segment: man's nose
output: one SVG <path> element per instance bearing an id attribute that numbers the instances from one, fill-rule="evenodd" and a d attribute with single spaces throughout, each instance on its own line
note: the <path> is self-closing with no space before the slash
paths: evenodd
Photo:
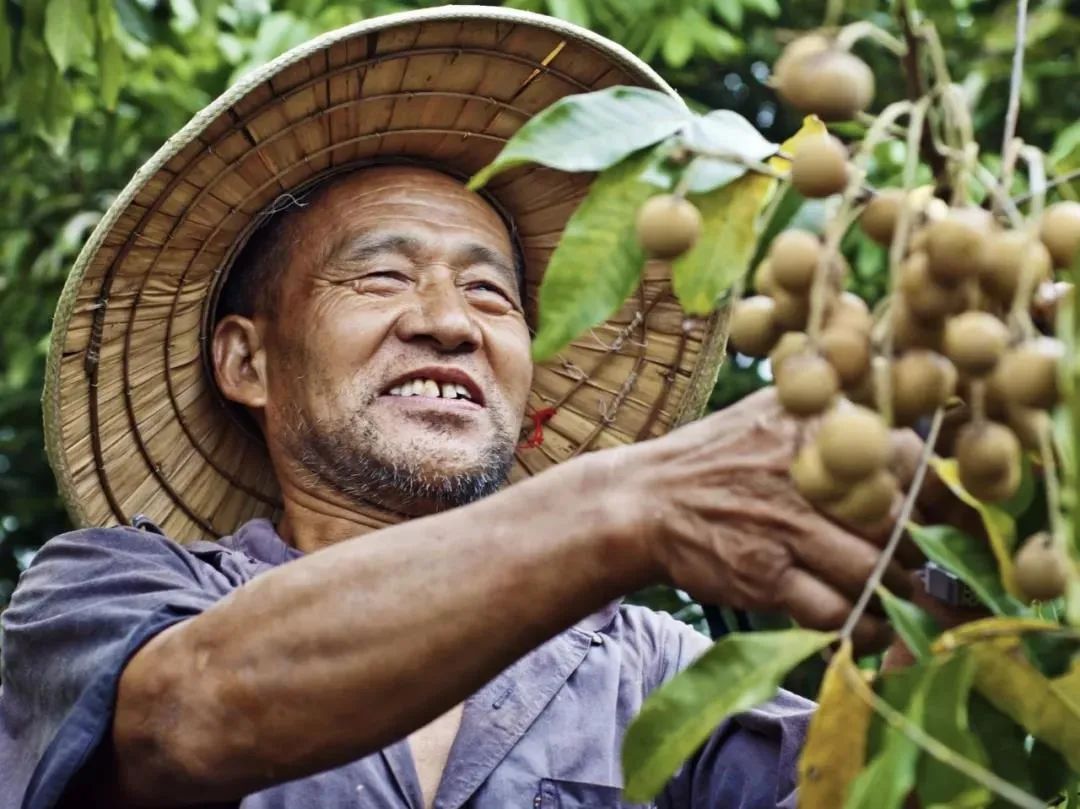
<path id="1" fill-rule="evenodd" d="M 469 353 L 479 348 L 482 340 L 481 332 L 463 295 L 453 282 L 425 284 L 417 290 L 415 303 L 398 321 L 397 336 L 404 341 L 427 341 L 441 352 L 454 353 Z"/>

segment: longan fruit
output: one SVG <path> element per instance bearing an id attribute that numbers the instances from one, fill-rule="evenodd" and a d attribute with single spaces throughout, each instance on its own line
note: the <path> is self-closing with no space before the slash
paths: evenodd
<path id="1" fill-rule="evenodd" d="M 777 285 L 772 273 L 771 263 L 767 257 L 759 263 L 753 278 L 753 285 L 756 292 L 765 295 L 771 295 L 777 290 Z"/>
<path id="2" fill-rule="evenodd" d="M 902 296 L 896 296 L 891 303 L 889 315 L 893 332 L 894 345 L 901 350 L 920 348 L 939 350 L 943 342 L 945 327 L 941 320 L 925 321 L 918 318 L 910 309 Z"/>
<path id="3" fill-rule="evenodd" d="M 780 329 L 784 331 L 798 331 L 806 328 L 809 319 L 810 309 L 810 297 L 808 293 L 792 293 L 782 288 L 778 288 L 773 294 L 775 320 Z"/>
<path id="4" fill-rule="evenodd" d="M 779 92 L 784 96 L 784 88 L 795 89 L 802 76 L 802 63 L 809 57 L 829 50 L 831 45 L 830 40 L 819 34 L 812 33 L 803 35 L 789 43 L 781 53 L 773 68 L 773 84 L 777 86 Z"/>
<path id="5" fill-rule="evenodd" d="M 1008 342 L 1008 329 L 998 318 L 988 312 L 968 311 L 949 319 L 945 326 L 944 352 L 960 372 L 973 376 L 982 376 L 992 371 L 1004 353 Z"/>
<path id="6" fill-rule="evenodd" d="M 920 251 L 911 254 L 903 262 L 900 269 L 899 288 L 910 311 L 921 320 L 926 321 L 940 320 L 947 315 L 962 310 L 965 300 L 962 290 L 958 287 L 946 287 L 936 281 L 929 272 L 929 259 L 925 252 Z"/>
<path id="7" fill-rule="evenodd" d="M 859 218 L 859 223 L 864 232 L 873 240 L 886 247 L 890 245 L 894 236 L 901 209 L 905 200 L 905 192 L 901 189 L 889 188 L 877 191 L 867 204 Z"/>
<path id="8" fill-rule="evenodd" d="M 769 361 L 774 379 L 778 379 L 783 372 L 783 368 L 789 358 L 803 353 L 808 350 L 810 343 L 808 335 L 804 332 L 792 330 L 782 334 L 775 347 L 769 355 Z"/>
<path id="9" fill-rule="evenodd" d="M 864 300 L 854 293 L 845 291 L 840 293 L 835 300 L 831 302 L 825 322 L 827 327 L 841 327 L 846 328 L 869 335 L 873 327 L 873 319 L 868 307 Z"/>
<path id="10" fill-rule="evenodd" d="M 1044 211 L 1040 225 L 1040 237 L 1052 256 L 1055 267 L 1069 268 L 1080 251 L 1080 202 L 1070 201 L 1061 201 L 1051 205 Z"/>
<path id="11" fill-rule="evenodd" d="M 650 198 L 641 207 L 636 218 L 636 233 L 638 241 L 647 254 L 655 258 L 664 259 L 674 258 L 688 251 L 698 240 L 702 227 L 702 217 L 697 208 L 689 201 L 671 194 L 660 194 Z"/>
<path id="12" fill-rule="evenodd" d="M 1017 586 L 1027 601 L 1050 601 L 1064 595 L 1067 587 L 1069 562 L 1066 556 L 1048 533 L 1039 532 L 1026 539 L 1014 559 L 1014 575 Z"/>
<path id="13" fill-rule="evenodd" d="M 1013 497 L 1018 490 L 1022 479 L 1020 464 L 1013 467 L 1001 478 L 987 479 L 978 476 L 965 479 L 963 469 L 961 469 L 961 481 L 967 491 L 977 499 L 985 502 L 994 503 L 1005 501 Z"/>
<path id="14" fill-rule="evenodd" d="M 893 363 L 890 369 L 893 412 L 895 423 L 903 425 L 911 425 L 921 417 L 931 414 L 946 404 L 955 391 L 957 380 L 956 370 L 950 361 L 936 352 L 923 349 L 907 351 Z"/>
<path id="15" fill-rule="evenodd" d="M 871 351 L 869 340 L 865 333 L 842 326 L 829 326 L 822 330 L 819 339 L 821 353 L 835 369 L 842 387 L 846 389 L 856 384 L 866 376 L 870 369 Z"/>
<path id="16" fill-rule="evenodd" d="M 744 355 L 755 357 L 765 357 L 774 346 L 780 334 L 774 315 L 775 305 L 772 299 L 763 295 L 757 295 L 740 300 L 733 308 L 729 328 L 729 339 L 733 348 Z"/>
<path id="17" fill-rule="evenodd" d="M 807 444 L 801 449 L 792 465 L 790 473 L 797 490 L 809 501 L 814 504 L 822 504 L 839 498 L 847 491 L 848 485 L 835 480 L 824 467 L 817 448 L 814 444 Z"/>
<path id="18" fill-rule="evenodd" d="M 1042 447 L 1042 437 L 1050 430 L 1051 424 L 1049 415 L 1043 410 L 1009 404 L 1005 408 L 1005 420 L 1024 448 L 1033 451 L 1040 451 Z"/>
<path id="19" fill-rule="evenodd" d="M 1037 326 L 1048 332 L 1055 332 L 1058 312 L 1064 303 L 1072 300 L 1074 287 L 1072 283 L 1064 282 L 1044 282 L 1037 289 L 1031 305 L 1031 314 Z"/>
<path id="20" fill-rule="evenodd" d="M 899 486 L 895 477 L 889 472 L 881 468 L 868 478 L 857 483 L 838 501 L 825 505 L 828 515 L 842 522 L 853 525 L 872 525 L 881 521 L 888 515 L 899 492 Z"/>
<path id="21" fill-rule="evenodd" d="M 820 414 L 831 404 L 839 390 L 839 379 L 832 365 L 819 355 L 811 353 L 802 353 L 789 358 L 784 363 L 783 373 L 776 378 L 776 387 L 779 401 L 786 411 L 796 416 L 810 416 Z"/>
<path id="22" fill-rule="evenodd" d="M 889 431 L 884 422 L 876 412 L 862 406 L 852 406 L 834 411 L 824 418 L 816 438 L 816 443 L 826 470 L 836 479 L 848 482 L 859 481 L 884 468 L 890 456 L 891 448 Z"/>
<path id="23" fill-rule="evenodd" d="M 1053 407 L 1060 400 L 1059 367 L 1064 355 L 1064 346 L 1060 341 L 1045 336 L 1022 342 L 1005 353 L 994 373 L 995 386 L 1008 402 L 1024 407 L 1046 409 Z"/>
<path id="24" fill-rule="evenodd" d="M 798 62 L 797 78 L 778 85 L 778 91 L 787 102 L 800 111 L 817 114 L 824 121 L 850 120 L 859 112 L 865 110 L 873 99 L 875 85 L 873 73 L 864 61 L 850 53 L 829 48 L 806 57 Z"/>
<path id="25" fill-rule="evenodd" d="M 993 226 L 992 215 L 980 208 L 968 207 L 952 209 L 945 218 L 930 223 L 926 228 L 927 236 L 926 250 L 930 261 L 930 272 L 942 283 L 955 284 L 975 276 L 978 270 L 977 261 L 983 250 L 986 239 Z"/>
<path id="26" fill-rule="evenodd" d="M 966 424 L 959 432 L 956 445 L 956 457 L 962 482 L 966 485 L 971 481 L 996 481 L 1008 476 L 1013 469 L 1018 469 L 1021 461 L 1021 447 L 1018 439 L 1008 427 L 993 421 Z"/>
<path id="27" fill-rule="evenodd" d="M 818 236 L 804 230 L 792 229 L 784 231 L 777 235 L 770 246 L 769 255 L 772 276 L 781 287 L 790 292 L 804 294 L 810 290 L 821 256 L 822 246 Z"/>
<path id="28" fill-rule="evenodd" d="M 823 198 L 842 192 L 846 187 L 848 180 L 847 150 L 839 140 L 825 133 L 823 136 L 810 138 L 798 146 L 792 160 L 791 169 L 791 181 L 796 190 L 804 196 L 810 198 Z"/>
<path id="29" fill-rule="evenodd" d="M 1001 303 L 1007 305 L 1011 304 L 1023 278 L 1031 295 L 1040 283 L 1052 279 L 1052 260 L 1049 252 L 1042 242 L 1019 230 L 994 232 L 988 235 L 978 262 L 978 274 L 980 285 L 985 292 Z"/>

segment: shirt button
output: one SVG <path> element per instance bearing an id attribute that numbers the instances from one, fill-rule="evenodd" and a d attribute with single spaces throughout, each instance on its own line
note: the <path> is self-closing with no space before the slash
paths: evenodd
<path id="1" fill-rule="evenodd" d="M 590 639 L 591 645 L 596 646 L 603 645 L 604 641 L 603 636 L 597 633 L 593 633 Z"/>

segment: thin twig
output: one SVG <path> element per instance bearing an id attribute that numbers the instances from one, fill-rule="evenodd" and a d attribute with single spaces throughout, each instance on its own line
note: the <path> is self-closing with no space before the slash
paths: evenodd
<path id="1" fill-rule="evenodd" d="M 914 26 L 912 19 L 912 10 L 907 0 L 899 0 L 896 5 L 897 13 L 906 46 L 906 53 L 902 61 L 908 99 L 914 103 L 926 95 L 929 88 L 924 75 L 921 62 L 922 54 L 921 39 Z M 922 134 L 920 149 L 923 156 L 933 173 L 939 193 L 946 195 L 951 190 L 947 162 L 933 146 L 932 137 L 928 127 Z M 947 77 L 939 77 L 939 81 L 947 81 Z"/>
<path id="2" fill-rule="evenodd" d="M 845 676 L 856 694 L 865 701 L 895 730 L 902 733 L 929 755 L 1022 809 L 1045 809 L 1045 803 L 1022 790 L 939 741 L 890 705 L 870 689 L 855 687 L 853 680 L 859 675 L 854 670 L 844 668 Z"/>
<path id="3" fill-rule="evenodd" d="M 843 26 L 835 41 L 835 46 L 842 50 L 849 50 L 859 40 L 865 38 L 871 39 L 880 44 L 896 56 L 903 57 L 907 52 L 906 44 L 870 21 L 863 20 Z"/>
<path id="4" fill-rule="evenodd" d="M 1056 176 L 1051 180 L 1047 181 L 1044 190 L 1048 191 L 1056 187 L 1070 182 L 1074 180 L 1080 179 L 1080 168 L 1070 172 Z M 1013 202 L 1018 205 L 1025 203 L 1034 196 L 1034 191 L 1029 191 L 1013 197 Z"/>
<path id="5" fill-rule="evenodd" d="M 1002 146 L 1002 162 L 1001 175 L 1002 185 L 1007 189 L 1009 188 L 1016 152 L 1013 143 L 1016 133 L 1020 101 L 1020 94 L 1023 76 L 1024 55 L 1026 40 L 1027 14 L 1028 6 L 1027 0 L 1019 0 L 1017 8 L 1016 37 L 1010 80 L 1010 88 Z"/>
<path id="6" fill-rule="evenodd" d="M 863 614 L 871 598 L 876 591 L 905 531 L 927 471 L 944 417 L 944 410 L 940 407 L 935 414 L 908 492 L 903 501 L 900 511 L 889 538 L 859 598 L 842 628 L 840 635 L 841 639 L 850 639 L 856 624 Z"/>
<path id="7" fill-rule="evenodd" d="M 1063 553 L 1067 555 L 1067 540 L 1061 512 L 1060 499 L 1060 491 L 1057 467 L 1052 440 L 1052 424 L 1047 418 L 1039 431 L 1039 448 L 1044 471 L 1044 478 L 1051 535 L 1053 542 Z"/>

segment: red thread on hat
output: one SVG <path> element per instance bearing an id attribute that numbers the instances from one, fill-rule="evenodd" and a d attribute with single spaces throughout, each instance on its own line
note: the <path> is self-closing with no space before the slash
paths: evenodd
<path id="1" fill-rule="evenodd" d="M 530 416 L 533 422 L 533 429 L 528 439 L 519 444 L 519 449 L 532 449 L 541 446 L 544 440 L 543 428 L 545 423 L 553 417 L 556 413 L 557 409 L 553 407 L 545 407 L 534 411 Z"/>

